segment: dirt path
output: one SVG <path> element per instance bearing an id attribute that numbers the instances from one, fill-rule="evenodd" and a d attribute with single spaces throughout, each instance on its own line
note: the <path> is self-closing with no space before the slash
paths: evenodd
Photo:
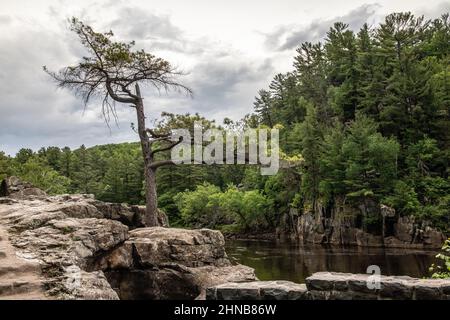
<path id="1" fill-rule="evenodd" d="M 46 299 L 43 288 L 43 279 L 40 274 L 41 274 L 40 267 L 38 263 L 28 261 L 17 256 L 15 248 L 11 244 L 8 239 L 8 234 L 4 227 L 0 225 L 0 300 L 25 300 Z"/>

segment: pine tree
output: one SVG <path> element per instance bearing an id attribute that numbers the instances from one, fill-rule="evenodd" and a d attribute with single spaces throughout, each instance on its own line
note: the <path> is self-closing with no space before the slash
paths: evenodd
<path id="1" fill-rule="evenodd" d="M 341 116 L 343 123 L 354 119 L 358 100 L 358 73 L 356 68 L 357 50 L 355 37 L 352 31 L 348 29 L 348 25 L 343 23 L 338 22 L 331 28 L 327 34 L 327 40 L 325 46 L 326 54 L 328 62 L 328 80 L 333 89 L 333 96 L 332 98 L 335 110 Z"/>
<path id="2" fill-rule="evenodd" d="M 315 212 L 319 193 L 320 173 L 320 153 L 322 146 L 323 138 L 316 112 L 312 105 L 309 106 L 307 110 L 307 115 L 304 122 L 300 126 L 299 131 L 300 135 L 299 140 L 299 145 L 301 149 L 301 153 L 304 159 L 303 168 L 302 187 L 305 202 L 309 203 L 313 212 Z"/>
<path id="3" fill-rule="evenodd" d="M 269 91 L 265 90 L 260 90 L 257 97 L 255 97 L 254 108 L 255 113 L 258 115 L 259 121 L 263 124 L 265 124 L 271 127 L 275 124 L 274 123 L 272 119 L 273 117 L 272 112 L 273 114 L 271 103 L 271 95 Z"/>
<path id="4" fill-rule="evenodd" d="M 100 177 L 97 171 L 93 170 L 92 165 L 91 158 L 89 153 L 86 147 L 83 144 L 81 147 L 73 152 L 73 157 L 72 164 L 73 162 L 72 182 L 73 188 L 78 192 L 87 194 L 94 193 L 98 193 L 98 184 L 100 180 Z"/>
<path id="5" fill-rule="evenodd" d="M 327 63 L 324 49 L 321 43 L 313 44 L 309 42 L 306 42 L 301 44 L 297 50 L 298 55 L 294 59 L 295 76 L 297 77 L 299 96 L 314 104 L 319 118 L 323 123 L 330 123 L 334 112 L 328 107 L 327 95 L 328 85 L 326 71 Z"/>
<path id="6" fill-rule="evenodd" d="M 7 177 L 7 176 L 11 175 L 12 171 L 12 161 L 10 157 L 6 155 L 5 154 L 5 153 L 0 151 L 0 181 Z"/>

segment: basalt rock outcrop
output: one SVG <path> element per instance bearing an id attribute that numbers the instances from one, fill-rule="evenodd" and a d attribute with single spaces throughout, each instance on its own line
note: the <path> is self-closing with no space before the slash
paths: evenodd
<path id="1" fill-rule="evenodd" d="M 315 213 L 307 212 L 301 214 L 295 209 L 291 209 L 289 213 L 285 215 L 280 227 L 277 231 L 280 237 L 288 235 L 290 238 L 297 239 L 304 243 L 322 243 L 336 245 L 350 245 L 395 248 L 430 249 L 439 249 L 447 237 L 444 233 L 433 227 L 428 221 L 421 221 L 409 216 L 399 216 L 394 209 L 384 205 L 369 202 L 356 208 L 343 205 L 339 207 L 326 208 L 318 204 Z M 378 217 L 380 221 L 374 228 L 364 224 L 364 220 L 366 216 Z"/>
<path id="2" fill-rule="evenodd" d="M 230 281 L 245 281 L 256 280 L 253 269 L 240 265 L 232 266 L 224 251 L 224 239 L 220 232 L 209 230 L 190 230 L 163 228 L 164 227 L 141 228 L 144 207 L 105 203 L 97 200 L 91 195 L 68 195 L 48 196 L 30 184 L 21 182 L 18 178 L 10 178 L 1 183 L 2 197 L 0 197 L 0 227 L 7 236 L 7 242 L 15 251 L 15 256 L 25 265 L 32 266 L 31 271 L 39 287 L 39 297 L 44 296 L 49 299 L 177 299 L 192 299 L 204 296 L 206 287 Z M 2 296 L 2 273 L 13 282 L 5 284 L 6 291 L 23 285 L 21 270 L 11 269 L 0 269 L 0 300 Z M 159 221 L 161 226 L 167 226 L 167 217 L 160 211 Z M 22 291 L 26 293 L 26 287 Z"/>

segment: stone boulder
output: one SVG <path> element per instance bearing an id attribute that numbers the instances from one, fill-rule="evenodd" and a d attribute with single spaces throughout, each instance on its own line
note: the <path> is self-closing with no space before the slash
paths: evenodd
<path id="1" fill-rule="evenodd" d="M 145 213 L 145 206 L 121 204 L 122 203 L 111 203 L 99 201 L 95 199 L 94 195 L 88 194 L 66 194 L 49 197 L 43 190 L 35 187 L 30 183 L 21 181 L 18 177 L 12 176 L 3 180 L 0 184 L 0 204 L 5 203 L 11 203 L 15 200 L 26 200 L 30 201 L 37 200 L 41 200 L 54 205 L 53 211 L 62 211 L 66 216 L 77 218 L 102 218 L 116 220 L 132 228 L 144 227 L 143 220 Z M 158 209 L 158 221 L 160 226 L 167 227 L 169 226 L 167 215 L 163 211 Z"/>
<path id="2" fill-rule="evenodd" d="M 406 276 L 374 276 L 367 274 L 354 274 L 330 272 L 319 272 L 314 274 L 306 279 L 306 284 L 310 298 L 316 300 L 390 300 L 394 299 L 399 300 L 446 300 L 450 299 L 450 279 L 419 279 Z"/>
<path id="3" fill-rule="evenodd" d="M 21 181 L 18 177 L 12 176 L 3 180 L 0 184 L 0 197 L 7 197 L 15 199 L 22 199 L 32 197 L 43 198 L 48 195 L 42 190 L 35 187 L 30 183 Z"/>
<path id="4" fill-rule="evenodd" d="M 57 299 L 118 299 L 117 295 L 111 288 L 101 270 L 91 271 L 95 260 L 98 256 L 113 249 L 128 238 L 128 227 L 117 221 L 89 217 L 89 210 L 80 210 L 80 218 L 75 218 L 75 211 L 66 212 L 65 207 L 50 201 L 33 199 L 16 201 L 9 204 L 0 205 L 0 223 L 9 229 L 9 239 L 11 243 L 17 250 L 17 255 L 26 260 L 39 262 L 46 279 L 46 294 Z"/>
<path id="5" fill-rule="evenodd" d="M 135 214 L 135 219 L 134 217 L 135 225 L 138 227 L 144 227 L 144 225 L 142 221 L 142 217 L 145 215 L 146 207 L 141 205 L 134 205 L 130 207 L 131 211 Z M 157 209 L 157 217 L 159 225 L 159 226 L 164 227 L 169 227 L 169 222 L 168 218 L 166 214 L 163 210 L 159 209 Z"/>
<path id="6" fill-rule="evenodd" d="M 157 266 L 166 263 L 175 263 L 190 267 L 198 267 L 207 265 L 220 266 L 229 266 L 230 262 L 227 257 L 224 246 L 225 242 L 223 235 L 220 232 L 207 229 L 193 230 L 179 229 L 171 228 L 154 227 L 150 228 L 137 229 L 130 232 L 130 239 L 127 243 L 132 243 L 140 263 L 146 266 Z"/>
<path id="7" fill-rule="evenodd" d="M 80 194 L 64 195 L 59 195 L 47 198 L 46 201 L 52 203 L 58 204 L 61 211 L 62 211 L 69 216 L 78 218 L 81 217 L 102 218 L 120 221 L 122 223 L 130 227 L 131 229 L 144 227 L 142 220 L 145 213 L 145 206 L 131 205 L 119 203 L 112 203 L 96 200 L 93 195 Z M 161 227 L 168 227 L 169 225 L 167 216 L 162 210 L 158 209 L 158 221 Z"/>
<path id="8" fill-rule="evenodd" d="M 101 271 L 95 271 L 87 272 L 73 265 L 72 266 L 64 268 L 65 271 L 62 277 L 56 280 L 52 283 L 51 281 L 47 282 L 52 286 L 51 292 L 57 292 L 60 299 L 71 300 L 75 299 L 80 300 L 119 300 L 117 293 L 112 289 L 103 272 Z"/>
<path id="9" fill-rule="evenodd" d="M 242 265 L 231 265 L 224 248 L 225 240 L 220 232 L 206 229 L 192 230 L 156 227 L 131 230 L 129 240 L 97 261 L 96 268 L 104 270 L 109 281 L 121 299 L 185 299 L 204 298 L 206 287 L 232 281 L 236 282 L 257 280 L 253 269 Z"/>
<path id="10" fill-rule="evenodd" d="M 253 282 L 233 283 L 227 283 L 207 288 L 206 293 L 206 299 L 209 300 L 307 300 L 308 298 L 306 285 L 294 283 L 289 281 L 251 281 Z"/>
<path id="11" fill-rule="evenodd" d="M 29 184 L 20 182 L 14 178 L 10 178 L 3 184 L 8 186 L 8 195 L 0 205 L 0 224 L 9 231 L 9 241 L 17 250 L 16 255 L 25 261 L 36 262 L 40 264 L 45 281 L 46 295 L 51 298 L 58 299 L 118 299 L 117 294 L 110 286 L 101 270 L 93 270 L 94 261 L 103 254 L 112 250 L 128 238 L 128 227 L 117 221 L 105 219 L 103 214 L 89 203 L 94 200 L 93 196 L 83 195 L 44 197 L 44 193 L 37 192 L 33 195 L 23 190 L 32 190 Z"/>

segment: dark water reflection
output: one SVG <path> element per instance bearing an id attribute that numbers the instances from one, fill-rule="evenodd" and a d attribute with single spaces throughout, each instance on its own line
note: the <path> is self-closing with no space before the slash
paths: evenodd
<path id="1" fill-rule="evenodd" d="M 429 275 L 428 268 L 435 260 L 436 252 L 432 251 L 394 249 L 349 247 L 345 248 L 316 245 L 301 246 L 291 242 L 279 242 L 244 240 L 227 240 L 226 246 L 229 257 L 236 262 L 255 268 L 259 280 L 288 280 L 301 283 L 312 273 L 320 271 L 330 271 L 356 273 L 366 273 L 368 265 L 379 265 L 382 275 L 408 275 L 414 277 L 423 277 Z"/>

